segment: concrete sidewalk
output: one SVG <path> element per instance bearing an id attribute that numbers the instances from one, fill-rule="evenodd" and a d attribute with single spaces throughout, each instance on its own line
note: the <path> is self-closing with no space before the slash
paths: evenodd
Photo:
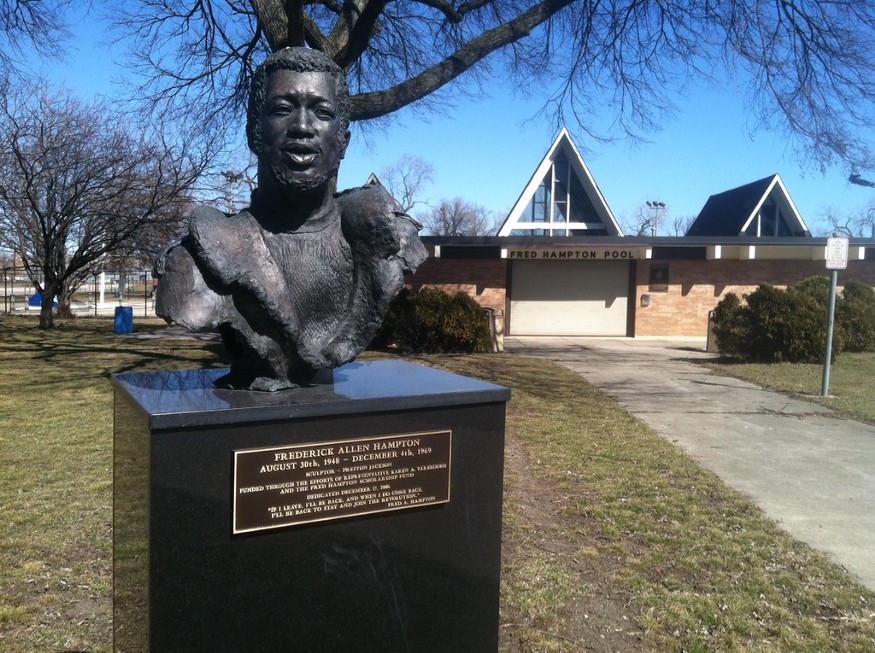
<path id="1" fill-rule="evenodd" d="M 730 486 L 750 496 L 769 516 L 795 537 L 824 552 L 875 591 L 875 427 L 840 418 L 817 404 L 796 400 L 732 378 L 717 376 L 692 362 L 713 356 L 704 352 L 704 340 L 654 340 L 621 338 L 506 337 L 506 351 L 544 357 L 561 363 L 619 401 L 629 411 L 714 473 Z"/>

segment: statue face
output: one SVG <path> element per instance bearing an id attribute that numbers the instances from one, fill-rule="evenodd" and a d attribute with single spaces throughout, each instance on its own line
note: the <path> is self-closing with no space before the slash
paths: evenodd
<path id="1" fill-rule="evenodd" d="M 270 74 L 266 84 L 266 92 L 260 118 L 262 142 L 259 163 L 267 167 L 281 187 L 298 190 L 312 190 L 323 186 L 334 176 L 345 153 L 347 134 L 340 134 L 337 114 L 336 83 L 330 74 L 318 72 L 298 72 L 281 69 Z"/>

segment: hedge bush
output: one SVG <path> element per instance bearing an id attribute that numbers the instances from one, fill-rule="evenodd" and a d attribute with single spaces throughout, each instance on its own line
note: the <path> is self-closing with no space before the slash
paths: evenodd
<path id="1" fill-rule="evenodd" d="M 817 287 L 790 288 L 783 290 L 767 285 L 763 285 L 746 297 L 747 303 L 746 311 L 749 325 L 748 342 L 748 359 L 761 362 L 813 362 L 822 361 L 825 354 L 826 338 L 826 305 L 820 301 Z M 841 350 L 840 344 L 834 341 L 833 350 L 836 354 Z"/>
<path id="2" fill-rule="evenodd" d="M 451 295 L 438 289 L 428 288 L 417 290 L 403 288 L 390 305 L 383 324 L 372 344 L 376 348 L 393 348 L 410 353 L 465 353 L 488 352 L 492 349 L 488 322 L 481 306 L 463 291 Z"/>
<path id="3" fill-rule="evenodd" d="M 875 291 L 871 286 L 853 279 L 846 282 L 842 293 L 842 301 L 837 304 L 836 311 L 836 321 L 840 326 L 845 343 L 845 350 L 856 352 L 875 351 Z"/>
<path id="4" fill-rule="evenodd" d="M 734 293 L 728 293 L 715 309 L 713 329 L 717 346 L 722 355 L 747 361 L 766 362 L 822 362 L 825 354 L 830 279 L 820 276 L 807 279 L 784 290 L 762 284 L 753 293 L 744 296 L 745 304 Z M 834 358 L 841 350 L 858 351 L 875 351 L 875 290 L 867 284 L 856 280 L 848 280 L 841 295 L 837 297 L 832 350 Z"/>
<path id="5" fill-rule="evenodd" d="M 722 355 L 732 358 L 745 359 L 745 353 L 744 340 L 746 336 L 746 327 L 740 298 L 734 293 L 730 292 L 718 303 L 714 311 L 712 328 L 717 348 Z"/>

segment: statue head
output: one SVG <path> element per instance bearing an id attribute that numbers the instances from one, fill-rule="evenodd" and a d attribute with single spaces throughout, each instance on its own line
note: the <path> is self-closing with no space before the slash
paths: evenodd
<path id="1" fill-rule="evenodd" d="M 304 73 L 326 73 L 334 79 L 336 92 L 336 108 L 338 120 L 337 138 L 339 151 L 344 152 L 348 143 L 350 114 L 349 90 L 343 71 L 337 64 L 321 51 L 300 47 L 288 47 L 275 52 L 256 69 L 251 84 L 248 105 L 246 131 L 249 148 L 257 157 L 261 154 L 263 147 L 260 119 L 267 91 L 267 83 L 271 74 L 280 70 Z"/>

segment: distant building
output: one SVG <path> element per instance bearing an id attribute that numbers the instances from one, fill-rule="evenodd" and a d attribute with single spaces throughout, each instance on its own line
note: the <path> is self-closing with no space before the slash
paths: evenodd
<path id="1" fill-rule="evenodd" d="M 686 236 L 724 237 L 728 236 L 751 237 L 811 237 L 810 233 L 790 196 L 779 175 L 775 175 L 711 196 L 687 232 Z"/>
<path id="2" fill-rule="evenodd" d="M 538 166 L 499 230 L 498 236 L 623 236 L 622 231 L 567 130 L 563 129 Z"/>
<path id="3" fill-rule="evenodd" d="M 582 336 L 681 336 L 706 337 L 709 313 L 726 293 L 747 294 L 763 283 L 784 287 L 816 275 L 825 275 L 826 238 L 813 238 L 778 174 L 710 196 L 684 237 L 625 236 L 567 131 L 563 129 L 538 166 L 495 237 L 424 237 L 433 255 L 409 281 L 414 287 L 429 286 L 468 293 L 482 305 L 503 313 L 506 335 Z M 875 287 L 875 239 L 851 239 L 848 269 L 840 274 L 840 282 L 854 277 Z"/>

